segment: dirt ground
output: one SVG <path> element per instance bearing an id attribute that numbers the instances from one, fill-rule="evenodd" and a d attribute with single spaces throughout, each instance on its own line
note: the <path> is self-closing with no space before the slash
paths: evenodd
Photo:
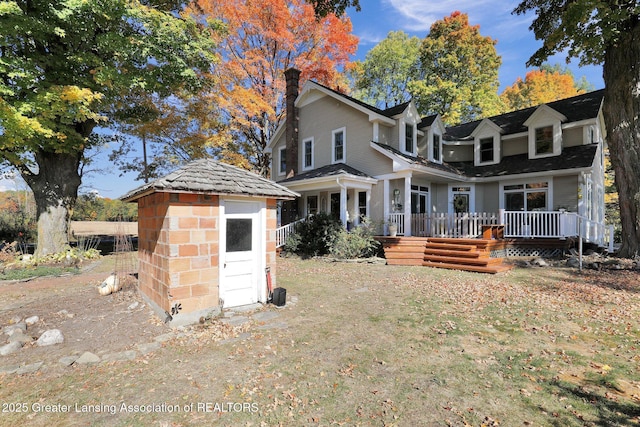
<path id="1" fill-rule="evenodd" d="M 0 425 L 59 426 L 328 426 L 632 426 L 640 423 L 640 271 L 628 268 L 618 271 L 608 269 L 583 271 L 564 267 L 518 268 L 497 276 L 427 268 L 332 262 L 280 257 L 277 268 L 278 285 L 287 288 L 287 304 L 283 309 L 268 305 L 246 315 L 247 321 L 234 327 L 217 319 L 176 333 L 154 351 L 131 360 L 65 367 L 55 361 L 76 352 L 90 351 L 98 355 L 130 349 L 169 331 L 132 290 L 101 298 L 95 288 L 112 268 L 102 263 L 79 276 L 35 280 L 19 284 L 0 284 L 0 320 L 3 326 L 13 318 L 37 315 L 42 319 L 39 329 L 59 327 L 66 336 L 66 343 L 45 348 L 25 348 L 16 355 L 0 357 L 0 366 L 54 360 L 53 367 L 26 374 L 0 374 Z M 127 308 L 138 301 L 136 310 Z"/>
<path id="2" fill-rule="evenodd" d="M 0 282 L 0 329 L 32 316 L 39 316 L 39 321 L 27 329 L 27 334 L 34 338 L 34 342 L 26 344 L 21 351 L 0 358 L 2 366 L 42 362 L 51 367 L 56 366 L 59 359 L 68 356 L 79 355 L 88 351 L 100 356 L 132 349 L 139 343 L 150 342 L 156 337 L 170 330 L 143 301 L 135 286 L 135 277 L 131 277 L 119 292 L 106 296 L 100 296 L 96 287 L 113 271 L 114 255 L 87 264 L 79 274 L 71 274 L 60 277 L 45 277 L 26 280 Z M 47 329 L 58 329 L 62 331 L 65 340 L 62 344 L 43 347 L 36 346 L 35 340 Z"/>

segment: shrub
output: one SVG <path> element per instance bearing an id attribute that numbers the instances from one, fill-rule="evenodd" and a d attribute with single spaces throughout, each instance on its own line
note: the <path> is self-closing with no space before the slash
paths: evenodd
<path id="1" fill-rule="evenodd" d="M 373 237 L 375 233 L 375 227 L 371 224 L 366 222 L 349 232 L 343 229 L 338 233 L 331 246 L 329 251 L 332 256 L 345 259 L 362 258 L 373 256 L 378 252 L 379 244 Z"/>
<path id="2" fill-rule="evenodd" d="M 296 237 L 290 237 L 292 247 L 297 242 L 295 253 L 305 256 L 310 256 L 325 255 L 329 253 L 329 249 L 337 236 L 343 228 L 341 222 L 326 213 L 318 213 L 308 217 L 306 221 L 300 223 L 297 227 Z"/>

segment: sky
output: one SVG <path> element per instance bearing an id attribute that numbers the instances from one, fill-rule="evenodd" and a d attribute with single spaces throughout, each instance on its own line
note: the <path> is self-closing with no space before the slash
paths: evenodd
<path id="1" fill-rule="evenodd" d="M 541 46 L 541 42 L 536 40 L 529 28 L 535 16 L 532 12 L 525 15 L 512 15 L 511 11 L 518 5 L 519 1 L 489 0 L 360 0 L 362 12 L 350 9 L 346 12 L 353 22 L 353 33 L 361 39 L 354 60 L 364 60 L 367 52 L 386 37 L 390 31 L 402 31 L 421 39 L 426 36 L 432 23 L 449 15 L 456 10 L 468 14 L 471 25 L 479 25 L 481 34 L 497 40 L 496 49 L 502 60 L 502 65 L 499 71 L 500 92 L 515 82 L 518 77 L 524 78 L 527 71 L 526 63 L 530 56 Z M 98 154 L 97 165 L 102 172 L 85 175 L 80 192 L 87 193 L 96 189 L 101 196 L 114 199 L 141 185 L 141 181 L 134 181 L 135 176 L 129 173 L 119 177 L 120 171 L 108 162 L 108 154 L 112 150 L 108 149 Z M 578 67 L 578 61 L 574 60 L 568 65 L 577 80 L 584 76 L 597 89 L 603 88 L 602 67 L 598 66 Z M 548 60 L 550 64 L 565 65 L 566 55 L 558 54 Z M 0 179 L 0 191 L 15 188 L 13 181 Z M 24 183 L 17 183 L 19 189 L 25 188 Z"/>

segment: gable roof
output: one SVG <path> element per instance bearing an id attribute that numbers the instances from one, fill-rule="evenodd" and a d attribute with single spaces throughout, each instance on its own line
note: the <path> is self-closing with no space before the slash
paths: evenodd
<path id="1" fill-rule="evenodd" d="M 498 126 L 502 130 L 502 134 L 505 135 L 527 132 L 527 128 L 524 124 L 527 120 L 541 106 L 537 106 L 511 112 L 446 128 L 445 140 L 461 140 L 468 139 L 478 125 L 484 120 L 490 120 Z M 544 104 L 548 107 L 565 116 L 567 122 L 576 122 L 597 117 L 599 111 L 601 106 L 604 93 L 604 89 Z"/>
<path id="2" fill-rule="evenodd" d="M 335 177 L 342 175 L 347 175 L 357 177 L 375 179 L 368 175 L 344 163 L 338 163 L 334 164 L 328 165 L 299 174 L 278 182 L 281 183 L 290 183 L 298 181 L 320 178 Z"/>
<path id="3" fill-rule="evenodd" d="M 222 194 L 265 197 L 283 199 L 293 199 L 299 197 L 299 194 L 286 188 L 263 177 L 240 168 L 210 159 L 200 159 L 192 162 L 160 179 L 143 185 L 131 191 L 120 197 L 122 201 L 130 202 L 153 192 L 186 192 L 206 194 Z"/>

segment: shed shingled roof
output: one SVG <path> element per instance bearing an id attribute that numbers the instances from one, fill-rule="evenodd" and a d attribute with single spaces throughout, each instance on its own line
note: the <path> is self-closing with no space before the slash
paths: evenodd
<path id="1" fill-rule="evenodd" d="M 151 192 L 188 192 L 206 194 L 222 194 L 265 197 L 281 199 L 293 199 L 299 197 L 299 194 L 254 173 L 223 163 L 210 159 L 200 159 L 192 162 L 162 178 L 141 186 L 120 197 L 123 201 L 133 201 Z"/>

